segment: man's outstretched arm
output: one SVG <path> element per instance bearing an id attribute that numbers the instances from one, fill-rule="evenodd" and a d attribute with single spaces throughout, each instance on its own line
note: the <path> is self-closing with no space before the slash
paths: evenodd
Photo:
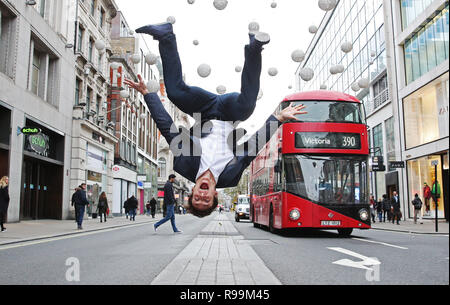
<path id="1" fill-rule="evenodd" d="M 165 109 L 159 97 L 156 93 L 150 93 L 147 88 L 140 75 L 138 75 L 139 83 L 135 83 L 130 80 L 126 79 L 124 83 L 131 88 L 135 89 L 141 93 L 144 97 L 144 99 L 150 111 L 152 118 L 155 122 L 159 130 L 164 137 L 170 145 L 172 141 L 179 133 L 172 133 L 171 129 L 174 123 L 173 120 Z"/>

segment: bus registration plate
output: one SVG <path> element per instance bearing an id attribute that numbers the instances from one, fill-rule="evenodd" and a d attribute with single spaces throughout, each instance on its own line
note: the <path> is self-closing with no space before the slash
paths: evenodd
<path id="1" fill-rule="evenodd" d="M 321 226 L 341 226 L 341 221 L 321 221 Z"/>

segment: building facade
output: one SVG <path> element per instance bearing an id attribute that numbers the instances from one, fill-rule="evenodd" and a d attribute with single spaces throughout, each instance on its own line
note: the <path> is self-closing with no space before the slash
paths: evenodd
<path id="1" fill-rule="evenodd" d="M 76 4 L 74 49 L 76 57 L 74 63 L 75 71 L 74 90 L 72 94 L 75 98 L 73 105 L 71 180 L 71 190 L 83 183 L 87 183 L 87 197 L 91 204 L 88 208 L 88 214 L 95 212 L 99 196 L 102 192 L 106 193 L 108 199 L 113 197 L 113 180 L 114 148 L 118 141 L 114 134 L 112 126 L 106 119 L 108 93 L 110 89 L 108 79 L 109 59 L 112 54 L 110 41 L 111 21 L 117 14 L 117 6 L 113 0 L 77 0 Z"/>
<path id="2" fill-rule="evenodd" d="M 411 202 L 415 193 L 422 194 L 422 189 L 417 186 L 426 180 L 432 181 L 430 166 L 423 166 L 434 160 L 439 162 L 439 171 L 442 193 L 446 167 L 448 171 L 448 1 L 362 1 L 339 0 L 335 9 L 326 14 L 308 49 L 305 60 L 300 66 L 297 72 L 298 88 L 302 91 L 325 89 L 344 92 L 357 96 L 364 103 L 369 131 L 370 146 L 372 156 L 383 156 L 386 164 L 386 171 L 370 173 L 371 180 L 370 193 L 380 200 L 385 193 L 390 197 L 395 190 L 399 193 L 402 203 L 402 209 L 406 218 L 414 217 Z M 419 33 L 424 33 L 427 26 L 432 29 L 434 34 L 427 32 L 430 41 L 422 41 L 422 49 L 426 45 L 434 51 L 430 67 L 428 55 L 431 49 L 425 50 L 423 70 L 420 65 L 419 55 L 413 52 L 411 46 L 418 43 Z M 305 67 L 313 68 L 315 75 L 311 82 L 304 82 L 300 77 L 300 70 Z M 418 106 L 417 98 L 428 89 L 428 94 L 431 107 Z M 340 50 L 344 42 L 349 42 L 354 47 L 347 53 Z M 344 68 L 342 73 L 330 73 L 330 68 L 340 64 Z M 441 195 L 440 216 L 444 217 L 445 194 Z M 361 88 L 356 85 L 362 79 L 369 80 L 368 88 Z M 403 162 L 406 168 L 395 168 L 393 162 Z M 426 213 L 425 217 L 434 217 L 433 212 Z M 424 116 L 430 121 L 423 121 Z"/>
<path id="3" fill-rule="evenodd" d="M 126 78 L 138 81 L 137 74 L 141 75 L 146 83 L 151 80 L 157 81 L 159 77 L 157 68 L 146 63 L 145 57 L 150 51 L 143 40 L 135 37 L 134 33 L 129 27 L 123 15 L 120 11 L 112 21 L 112 29 L 111 40 L 113 55 L 110 62 L 115 64 L 110 67 L 111 90 L 108 101 L 108 119 L 115 124 L 115 135 L 120 141 L 116 144 L 114 162 L 114 183 L 113 214 L 119 214 L 123 212 L 123 202 L 133 194 L 138 199 L 140 214 L 144 213 L 146 203 L 157 196 L 157 129 L 142 95 L 138 91 L 127 89 L 123 82 Z"/>
<path id="4" fill-rule="evenodd" d="M 73 72 L 74 54 L 73 49 L 74 0 L 38 0 L 33 6 L 33 2 L 0 0 L 0 151 L 0 176 L 10 176 L 10 204 L 8 212 L 8 222 L 14 222 L 31 219 L 67 219 L 70 209 L 70 169 L 72 133 L 72 115 L 74 100 L 75 76 Z M 34 130 L 38 134 L 26 134 L 19 131 L 24 127 L 29 127 L 29 131 Z"/>
<path id="5" fill-rule="evenodd" d="M 401 159 L 406 162 L 406 168 L 402 170 L 403 184 L 402 192 L 405 199 L 404 211 L 409 217 L 413 217 L 413 208 L 411 202 L 417 193 L 428 207 L 423 210 L 424 218 L 435 218 L 436 201 L 424 199 L 424 191 L 425 183 L 432 188 L 437 177 L 438 209 L 438 217 L 449 219 L 449 96 L 449 1 L 437 0 L 405 1 L 384 1 L 389 13 L 389 22 L 393 32 L 392 45 L 387 56 L 395 58 L 395 64 L 391 66 L 395 79 L 396 90 L 395 103 L 397 115 L 394 127 L 399 130 L 400 136 Z"/>

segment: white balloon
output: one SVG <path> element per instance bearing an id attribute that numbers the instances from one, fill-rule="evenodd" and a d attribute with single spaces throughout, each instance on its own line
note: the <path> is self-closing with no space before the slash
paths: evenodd
<path id="1" fill-rule="evenodd" d="M 152 53 L 148 53 L 145 57 L 145 60 L 148 65 L 153 65 L 157 63 L 158 57 L 158 56 Z"/>
<path id="2" fill-rule="evenodd" d="M 208 77 L 211 73 L 211 68 L 210 66 L 206 64 L 203 64 L 198 67 L 197 71 L 199 75 L 200 76 L 204 78 Z"/>
<path id="3" fill-rule="evenodd" d="M 239 73 L 242 71 L 242 67 L 240 66 L 236 66 L 235 69 L 236 72 Z"/>
<path id="4" fill-rule="evenodd" d="M 352 51 L 353 50 L 353 46 L 352 43 L 348 42 L 344 42 L 341 46 L 341 50 L 346 53 L 348 53 Z"/>
<path id="5" fill-rule="evenodd" d="M 263 93 L 262 89 L 260 89 L 257 97 L 257 100 L 259 100 L 263 97 L 264 93 Z"/>
<path id="6" fill-rule="evenodd" d="M 318 4 L 320 9 L 325 10 L 323 11 L 328 11 L 332 10 L 336 7 L 337 3 L 337 1 L 335 0 L 319 0 Z"/>
<path id="7" fill-rule="evenodd" d="M 194 40 L 193 43 L 193 44 L 197 46 L 198 44 L 199 46 L 199 41 L 198 40 Z"/>
<path id="8" fill-rule="evenodd" d="M 221 10 L 225 9 L 227 7 L 228 3 L 228 1 L 226 0 L 214 0 L 213 4 L 216 9 Z"/>
<path id="9" fill-rule="evenodd" d="M 317 26 L 313 25 L 312 24 L 309 28 L 309 32 L 312 34 L 313 34 L 317 33 L 318 29 Z"/>
<path id="10" fill-rule="evenodd" d="M 330 67 L 330 70 L 329 70 L 332 75 L 334 75 L 338 73 L 337 70 L 336 66 L 334 66 Z"/>
<path id="11" fill-rule="evenodd" d="M 260 25 L 256 22 L 251 22 L 248 27 L 248 28 L 250 32 L 254 32 L 259 31 L 260 27 Z"/>
<path id="12" fill-rule="evenodd" d="M 160 89 L 160 84 L 156 81 L 154 80 L 150 80 L 147 84 L 147 88 L 150 93 L 157 93 Z"/>
<path id="13" fill-rule="evenodd" d="M 289 84 L 288 89 L 292 89 L 293 87 L 294 86 L 290 85 Z"/>
<path id="14" fill-rule="evenodd" d="M 279 73 L 278 72 L 277 68 L 272 67 L 274 68 L 269 68 L 268 73 L 270 76 L 275 76 Z"/>
<path id="15" fill-rule="evenodd" d="M 121 92 L 120 90 L 120 95 L 121 97 L 127 99 L 125 98 L 129 98 L 130 94 L 128 90 L 122 90 Z"/>
<path id="16" fill-rule="evenodd" d="M 136 64 L 140 63 L 141 59 L 141 58 L 140 54 L 135 54 L 131 56 L 131 61 L 135 64 Z"/>
<path id="17" fill-rule="evenodd" d="M 99 40 L 95 42 L 95 47 L 98 51 L 99 50 L 105 49 L 106 46 L 104 41 L 100 40 Z"/>
<path id="18" fill-rule="evenodd" d="M 321 90 L 326 90 L 327 89 L 327 85 L 325 84 L 321 84 L 320 87 Z"/>
<path id="19" fill-rule="evenodd" d="M 170 16 L 167 18 L 167 22 L 172 23 L 170 24 L 175 24 L 176 22 L 176 18 L 174 16 Z"/>
<path id="20" fill-rule="evenodd" d="M 188 4 L 194 4 L 195 0 L 188 0 L 188 2 L 187 0 Z"/>
<path id="21" fill-rule="evenodd" d="M 291 57 L 294 62 L 299 62 L 299 63 L 303 61 L 304 60 L 306 55 L 304 51 L 298 49 L 294 51 L 293 52 L 291 56 Z"/>
<path id="22" fill-rule="evenodd" d="M 351 85 L 351 89 L 355 92 L 358 92 L 360 89 L 359 85 L 357 84 L 359 83 L 354 83 Z"/>
<path id="23" fill-rule="evenodd" d="M 313 70 L 310 68 L 303 68 L 300 72 L 300 77 L 305 81 L 309 81 L 313 79 L 314 77 L 314 70 Z"/>
<path id="24" fill-rule="evenodd" d="M 359 87 L 364 89 L 369 87 L 370 86 L 370 82 L 369 79 L 365 78 L 363 78 L 359 80 L 358 83 Z"/>
<path id="25" fill-rule="evenodd" d="M 277 7 L 277 3 L 276 2 L 272 2 L 271 5 L 272 8 L 276 8 Z"/>
<path id="26" fill-rule="evenodd" d="M 340 65 L 336 65 L 336 69 L 337 73 L 343 73 L 345 71 L 345 67 L 343 65 L 339 64 Z"/>
<path id="27" fill-rule="evenodd" d="M 132 30 L 130 30 L 129 33 L 130 36 L 132 36 L 136 33 Z"/>
<path id="28" fill-rule="evenodd" d="M 221 95 L 226 93 L 226 87 L 222 85 L 221 85 L 217 87 L 216 90 L 218 94 L 222 94 Z"/>

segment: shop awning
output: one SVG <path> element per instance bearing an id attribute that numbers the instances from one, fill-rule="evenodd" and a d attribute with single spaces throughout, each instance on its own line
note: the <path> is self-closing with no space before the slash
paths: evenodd
<path id="1" fill-rule="evenodd" d="M 159 198 L 163 198 L 164 196 L 164 191 L 158 191 L 158 196 Z"/>

